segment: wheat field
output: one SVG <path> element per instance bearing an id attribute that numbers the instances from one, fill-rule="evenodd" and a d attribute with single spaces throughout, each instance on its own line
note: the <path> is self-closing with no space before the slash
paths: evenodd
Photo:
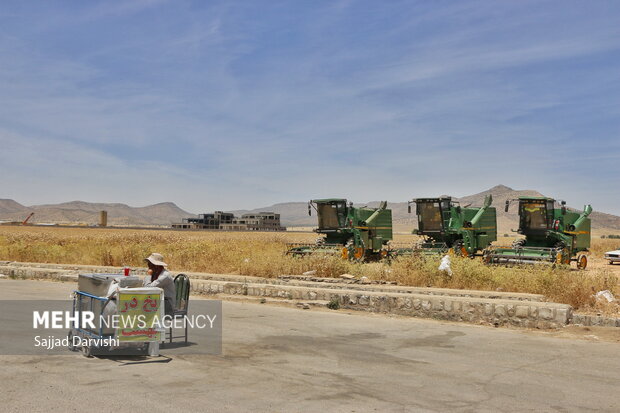
<path id="1" fill-rule="evenodd" d="M 452 258 L 452 277 L 438 270 L 439 258 L 421 259 L 408 256 L 398 258 L 389 263 L 356 263 L 345 261 L 337 256 L 316 256 L 301 258 L 286 256 L 287 243 L 300 242 L 315 242 L 317 234 L 292 232 L 276 233 L 252 232 L 195 232 L 117 229 L 111 228 L 76 228 L 21 226 L 0 226 L 0 260 L 28 262 L 144 267 L 144 257 L 153 252 L 162 253 L 172 272 L 189 271 L 271 277 L 288 274 L 298 274 L 315 269 L 318 276 L 337 277 L 345 273 L 367 277 L 374 280 L 395 281 L 403 285 L 536 293 L 543 294 L 551 300 L 572 305 L 576 308 L 615 313 L 620 312 L 617 305 L 596 303 L 592 293 L 607 289 L 620 298 L 620 265 L 608 266 L 601 258 L 604 251 L 620 247 L 620 240 L 593 238 L 589 268 L 583 272 L 572 268 L 553 268 L 546 266 L 513 267 L 487 266 L 477 260 Z M 415 236 L 407 234 L 395 234 L 395 243 L 409 245 L 416 240 Z M 498 244 L 509 244 L 513 238 L 499 238 Z"/>

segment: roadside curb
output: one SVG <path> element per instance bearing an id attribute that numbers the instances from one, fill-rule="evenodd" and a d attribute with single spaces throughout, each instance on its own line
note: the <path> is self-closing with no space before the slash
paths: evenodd
<path id="1" fill-rule="evenodd" d="M 570 305 L 527 300 L 496 298 L 505 295 L 491 292 L 410 288 L 401 286 L 367 286 L 299 281 L 275 284 L 267 282 L 272 280 L 250 277 L 187 273 L 192 277 L 192 291 L 197 294 L 260 297 L 288 300 L 300 300 L 308 303 L 317 301 L 337 303 L 339 308 L 380 313 L 390 313 L 415 317 L 497 325 L 509 325 L 530 328 L 555 328 L 567 325 L 573 317 L 573 311 Z M 12 278 L 41 279 L 76 282 L 79 272 L 119 272 L 119 268 L 110 267 L 55 265 L 24 263 L 0 263 L 0 271 Z M 456 291 L 459 295 L 449 295 L 450 291 Z"/>
<path id="2" fill-rule="evenodd" d="M 426 295 L 464 297 L 471 298 L 504 299 L 522 301 L 532 301 L 545 302 L 544 295 L 537 294 L 488 291 L 406 286 L 385 284 L 361 284 L 340 278 L 328 278 L 288 275 L 284 275 L 274 278 L 228 274 L 217 274 L 181 271 L 176 272 L 182 272 L 193 279 L 215 281 L 274 285 L 293 286 L 316 288 L 343 289 L 365 291 L 376 291 L 389 293 L 422 294 Z M 19 272 L 40 269 L 71 271 L 75 274 L 82 272 L 107 273 L 116 273 L 120 271 L 119 267 L 83 265 L 30 263 L 22 262 L 0 262 L 0 268 L 14 268 Z M 146 268 L 131 268 L 132 273 L 140 275 L 146 275 Z"/>
<path id="3" fill-rule="evenodd" d="M 364 291 L 345 289 L 324 288 L 217 281 L 213 280 L 195 280 L 192 284 L 192 290 L 200 294 L 213 295 L 220 294 L 277 298 L 293 300 L 337 302 L 340 308 L 380 313 L 389 313 L 416 317 L 497 325 L 510 325 L 531 328 L 556 328 L 568 324 L 572 316 L 572 307 L 564 304 L 529 301 L 450 296 L 446 295 L 437 296 L 412 293 L 387 293 L 379 291 Z"/>
<path id="4" fill-rule="evenodd" d="M 620 318 L 600 316 L 598 315 L 590 315 L 584 314 L 574 313 L 570 324 L 582 326 L 591 326 L 614 327 L 620 327 Z"/>

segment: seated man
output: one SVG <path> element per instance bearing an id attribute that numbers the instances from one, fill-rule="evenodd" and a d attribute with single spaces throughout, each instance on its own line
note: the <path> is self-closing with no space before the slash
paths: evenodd
<path id="1" fill-rule="evenodd" d="M 172 315 L 175 307 L 176 293 L 174 281 L 170 273 L 164 268 L 168 266 L 163 260 L 163 256 L 158 253 L 152 253 L 149 257 L 145 259 L 149 268 L 147 277 L 144 279 L 143 286 L 148 287 L 157 287 L 163 289 L 164 293 L 165 315 Z"/>

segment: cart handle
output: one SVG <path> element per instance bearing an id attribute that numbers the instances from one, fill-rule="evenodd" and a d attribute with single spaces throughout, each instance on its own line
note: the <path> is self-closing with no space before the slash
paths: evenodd
<path id="1" fill-rule="evenodd" d="M 102 301 L 108 301 L 108 298 L 106 297 L 102 297 L 93 295 L 82 291 L 77 290 L 73 293 L 85 296 Z"/>

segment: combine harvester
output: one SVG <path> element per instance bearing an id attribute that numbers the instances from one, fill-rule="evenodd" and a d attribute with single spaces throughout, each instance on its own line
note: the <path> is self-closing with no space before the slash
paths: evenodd
<path id="1" fill-rule="evenodd" d="M 497 239 L 496 211 L 492 205 L 492 196 L 488 195 L 485 199 L 482 207 L 462 207 L 450 197 L 432 198 L 418 198 L 409 202 L 408 210 L 411 214 L 411 204 L 415 203 L 418 222 L 418 229 L 413 231 L 413 233 L 424 237 L 424 241 L 414 247 L 413 252 L 424 255 L 443 254 L 450 252 L 465 257 L 473 257 L 486 248 Z"/>
<path id="2" fill-rule="evenodd" d="M 290 248 L 286 253 L 295 256 L 304 256 L 312 254 L 340 254 L 343 259 L 362 261 L 377 260 L 390 256 L 388 242 L 392 240 L 392 215 L 391 210 L 387 208 L 387 201 L 381 202 L 379 208 L 355 207 L 345 199 L 319 199 L 308 202 L 308 213 L 312 216 L 312 209 L 316 210 L 318 218 L 318 228 L 313 231 L 324 235 L 314 244 L 289 244 Z"/>
<path id="3" fill-rule="evenodd" d="M 560 208 L 555 208 L 555 200 L 547 197 L 521 197 L 513 201 L 519 201 L 519 228 L 516 232 L 526 237 L 514 242 L 512 248 L 502 247 L 489 248 L 484 254 L 484 261 L 493 264 L 521 264 L 538 263 L 569 264 L 575 260 L 579 269 L 585 269 L 587 265 L 587 256 L 582 252 L 587 252 L 590 246 L 591 234 L 591 222 L 588 217 L 592 211 L 592 206 L 586 205 L 582 213 L 568 211 L 563 200 Z M 506 200 L 506 213 L 512 200 Z"/>

